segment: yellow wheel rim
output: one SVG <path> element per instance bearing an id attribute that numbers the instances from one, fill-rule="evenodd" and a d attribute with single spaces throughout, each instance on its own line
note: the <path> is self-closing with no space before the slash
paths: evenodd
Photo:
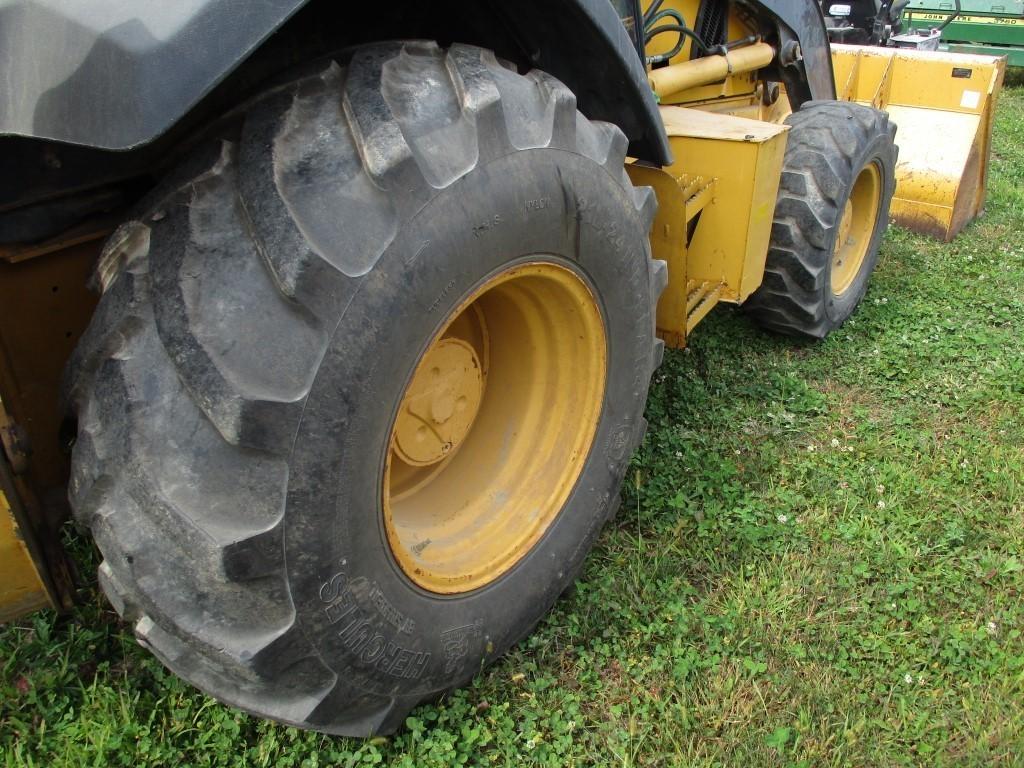
<path id="1" fill-rule="evenodd" d="M 383 480 L 383 512 L 387 538 L 397 563 L 413 582 L 434 593 L 453 594 L 471 591 L 492 582 L 522 559 L 546 532 L 566 502 L 583 469 L 601 415 L 606 379 L 606 338 L 601 311 L 586 284 L 572 270 L 547 262 L 531 262 L 506 270 L 486 282 L 457 308 L 423 355 L 407 387 L 392 428 Z"/>
<path id="2" fill-rule="evenodd" d="M 834 295 L 841 296 L 850 288 L 860 271 L 865 260 L 876 225 L 881 195 L 881 175 L 877 165 L 873 163 L 863 169 L 858 176 L 843 212 L 835 244 L 831 274 L 831 287 Z"/>

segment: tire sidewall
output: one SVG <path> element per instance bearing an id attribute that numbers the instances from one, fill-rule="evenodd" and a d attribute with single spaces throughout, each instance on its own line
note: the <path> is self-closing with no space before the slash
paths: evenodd
<path id="1" fill-rule="evenodd" d="M 552 149 L 519 151 L 481 166 L 433 198 L 402 230 L 341 315 L 309 395 L 291 459 L 286 524 L 286 554 L 289 585 L 299 625 L 326 664 L 352 684 L 371 693 L 420 696 L 461 684 L 531 629 L 572 579 L 608 516 L 641 427 L 653 353 L 647 237 L 627 188 L 602 167 L 578 154 Z M 436 596 L 414 585 L 395 563 L 384 533 L 381 509 L 382 476 L 390 429 L 401 397 L 419 359 L 450 313 L 487 278 L 515 264 L 541 259 L 569 267 L 587 283 L 598 300 L 605 323 L 608 367 L 604 404 L 590 453 L 570 498 L 542 538 L 518 564 L 489 586 L 458 596 Z"/>
<path id="2" fill-rule="evenodd" d="M 835 218 L 825 248 L 826 256 L 823 280 L 824 303 L 829 320 L 836 326 L 842 323 L 850 316 L 866 294 L 871 277 L 878 260 L 881 242 L 887 228 L 890 202 L 894 191 L 894 180 L 895 161 L 892 143 L 887 134 L 874 134 L 868 142 L 851 158 L 850 173 L 845 182 L 842 198 L 837 200 Z M 867 251 L 857 274 L 847 290 L 840 296 L 832 292 L 833 255 L 839 230 L 839 222 L 860 173 L 873 163 L 877 164 L 882 187 L 872 235 Z"/>

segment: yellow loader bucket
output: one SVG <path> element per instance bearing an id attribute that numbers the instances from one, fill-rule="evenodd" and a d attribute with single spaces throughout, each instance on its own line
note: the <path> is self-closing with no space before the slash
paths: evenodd
<path id="1" fill-rule="evenodd" d="M 831 45 L 838 99 L 858 102 L 887 111 L 898 129 L 899 160 L 896 169 L 897 185 L 890 212 L 894 220 L 902 226 L 949 241 L 971 220 L 980 214 L 984 203 L 994 110 L 1005 72 L 1005 58 L 980 55 L 841 45 Z"/>

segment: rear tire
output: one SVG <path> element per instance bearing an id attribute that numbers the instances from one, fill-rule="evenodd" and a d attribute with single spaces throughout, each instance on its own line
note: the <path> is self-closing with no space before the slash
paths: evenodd
<path id="1" fill-rule="evenodd" d="M 885 113 L 846 101 L 809 102 L 786 120 L 790 128 L 763 282 L 743 306 L 760 326 L 784 334 L 822 339 L 847 320 L 865 295 L 888 222 L 889 206 L 895 187 L 896 148 L 894 142 L 896 128 Z M 874 183 L 876 195 L 863 191 Z"/>
<path id="2" fill-rule="evenodd" d="M 173 671 L 220 700 L 273 720 L 337 734 L 359 736 L 394 731 L 416 704 L 466 682 L 531 629 L 572 581 L 601 526 L 614 511 L 626 466 L 644 431 L 643 411 L 649 380 L 663 348 L 654 336 L 654 307 L 667 275 L 663 263 L 651 260 L 647 234 L 656 207 L 650 190 L 632 188 L 623 170 L 627 139 L 613 125 L 586 121 L 566 87 L 541 72 L 520 76 L 479 48 L 398 42 L 358 50 L 345 69 L 332 63 L 258 100 L 232 134 L 189 160 L 107 244 L 97 272 L 104 296 L 69 368 L 68 398 L 79 424 L 69 493 L 77 519 L 90 528 L 104 557 L 99 574 L 102 588 L 142 642 Z M 425 352 L 468 298 L 496 276 L 537 264 L 581 296 L 592 295 L 604 350 L 593 435 L 567 496 L 536 540 L 484 582 L 450 595 L 433 592 L 410 578 L 392 550 L 382 512 L 382 486 L 397 410 Z M 463 343 L 453 354 L 463 362 L 474 358 Z M 511 430 L 505 440 L 533 440 Z"/>

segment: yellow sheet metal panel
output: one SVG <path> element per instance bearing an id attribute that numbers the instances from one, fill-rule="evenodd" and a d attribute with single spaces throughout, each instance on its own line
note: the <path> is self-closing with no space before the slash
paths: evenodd
<path id="1" fill-rule="evenodd" d="M 662 107 L 662 115 L 677 163 L 668 172 L 681 171 L 715 180 L 715 193 L 712 201 L 703 212 L 690 244 L 687 265 L 688 278 L 698 282 L 723 283 L 722 300 L 740 303 L 761 284 L 775 206 L 788 126 L 679 107 Z"/>
<path id="2" fill-rule="evenodd" d="M 954 112 L 943 112 L 890 105 L 889 113 L 905 140 L 899 141 L 900 153 L 897 168 L 897 188 L 892 203 L 892 215 L 902 226 L 946 240 L 951 239 L 972 219 L 980 213 L 984 198 L 983 164 L 987 164 L 987 144 L 980 128 L 978 116 Z"/>
<path id="3" fill-rule="evenodd" d="M 68 475 L 68 459 L 60 446 L 59 433 L 62 417 L 58 404 L 62 371 L 91 316 L 98 298 L 86 287 L 102 242 L 93 241 L 31 258 L 20 253 L 12 264 L 0 250 L 0 397 L 11 419 L 27 432 L 32 453 L 25 479 L 38 497 L 43 498 L 65 487 Z"/>
<path id="4" fill-rule="evenodd" d="M 879 108 L 884 109 L 890 104 L 981 115 L 985 110 L 984 97 L 991 95 L 997 72 L 1003 69 L 999 58 L 970 54 L 840 45 L 832 45 L 832 52 L 837 91 L 844 100 L 870 102 L 880 96 Z"/>
<path id="5" fill-rule="evenodd" d="M 0 624 L 32 611 L 51 606 L 50 598 L 21 534 L 6 496 L 0 490 Z"/>
<path id="6" fill-rule="evenodd" d="M 654 187 L 660 206 L 650 235 L 654 256 L 668 263 L 669 281 L 657 308 L 658 333 L 670 347 L 684 347 L 687 333 L 718 300 L 741 302 L 761 284 L 774 211 L 788 126 L 700 110 L 663 106 L 662 115 L 676 162 L 662 170 L 636 165 L 626 166 L 634 184 Z"/>
<path id="7" fill-rule="evenodd" d="M 854 101 L 888 111 L 898 128 L 897 141 L 900 151 L 896 172 L 897 187 L 890 212 L 900 225 L 949 241 L 980 212 L 984 204 L 993 115 L 1005 68 L 1005 59 L 980 55 L 835 45 L 831 47 L 838 98 Z"/>
<path id="8" fill-rule="evenodd" d="M 652 227 L 650 238 L 654 258 L 665 261 L 668 266 L 668 283 L 658 303 L 656 322 L 658 334 L 670 348 L 681 349 L 686 345 L 686 324 L 687 312 L 686 299 L 687 216 L 686 205 L 690 195 L 686 178 L 680 178 L 661 169 L 637 164 L 628 164 L 627 170 L 633 183 L 638 186 L 651 186 L 655 191 L 659 206 Z"/>

